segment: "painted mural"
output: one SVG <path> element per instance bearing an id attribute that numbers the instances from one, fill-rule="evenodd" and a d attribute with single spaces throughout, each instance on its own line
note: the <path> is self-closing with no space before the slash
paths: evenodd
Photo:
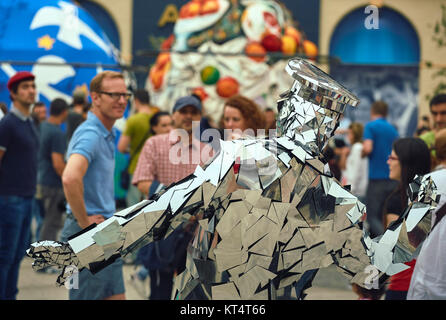
<path id="1" fill-rule="evenodd" d="M 154 64 L 149 73 L 146 85 L 152 96 L 152 103 L 169 112 L 178 97 L 194 92 L 202 96 L 206 112 L 217 123 L 222 113 L 224 101 L 233 95 L 239 93 L 256 100 L 261 107 L 275 106 L 278 94 L 290 87 L 290 80 L 284 74 L 283 70 L 289 58 L 298 54 L 306 55 L 314 60 L 318 53 L 317 46 L 305 37 L 304 32 L 298 28 L 289 11 L 280 2 L 271 0 L 193 0 L 186 3 L 180 8 L 173 32 L 161 45 L 163 52 L 158 55 Z"/>
<path id="2" fill-rule="evenodd" d="M 78 88 L 87 92 L 90 80 L 99 72 L 105 69 L 101 65 L 117 67 L 119 60 L 117 51 L 92 17 L 85 11 L 70 1 L 60 0 L 15 0 L 15 1 L 0 1 L 0 100 L 9 104 L 9 93 L 6 87 L 7 80 L 18 71 L 30 71 L 36 75 L 37 99 L 49 104 L 52 100 L 58 97 L 70 102 L 73 91 Z"/>
<path id="3" fill-rule="evenodd" d="M 397 129 L 401 136 L 413 136 L 417 126 L 418 110 L 418 82 L 419 70 L 418 66 L 364 65 L 332 65 L 330 68 L 330 74 L 347 88 L 360 98 L 360 108 L 353 110 L 346 110 L 345 116 L 352 121 L 356 121 L 366 124 L 370 119 L 370 110 L 371 104 L 375 101 L 381 100 L 387 103 L 389 107 L 389 113 L 387 118 Z"/>

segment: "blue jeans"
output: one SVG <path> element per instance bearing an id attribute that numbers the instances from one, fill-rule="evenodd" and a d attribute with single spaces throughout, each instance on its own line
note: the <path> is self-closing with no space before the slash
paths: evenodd
<path id="1" fill-rule="evenodd" d="M 146 198 L 139 190 L 138 188 L 131 183 L 133 175 L 130 175 L 130 184 L 128 190 L 127 189 L 126 202 L 127 206 L 129 207 L 141 201 Z"/>
<path id="2" fill-rule="evenodd" d="M 32 217 L 31 221 L 34 219 L 36 222 L 36 229 L 34 234 L 33 234 L 31 229 L 30 241 L 31 243 L 39 241 L 40 237 L 40 232 L 43 222 L 45 210 L 44 209 L 43 203 L 41 199 L 33 198 L 32 203 Z M 46 240 L 55 240 L 53 239 L 43 239 Z"/>
<path id="3" fill-rule="evenodd" d="M 32 212 L 32 203 L 33 197 L 7 196 L 0 196 L 0 299 L 14 300 L 18 292 L 17 284 L 20 264 L 28 248 L 31 222 Z"/>

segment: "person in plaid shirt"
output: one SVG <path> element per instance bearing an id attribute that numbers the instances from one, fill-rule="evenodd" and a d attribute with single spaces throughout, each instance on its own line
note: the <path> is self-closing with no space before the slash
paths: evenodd
<path id="1" fill-rule="evenodd" d="M 206 162 L 211 158 L 212 148 L 208 145 L 199 141 L 192 132 L 192 122 L 200 122 L 202 106 L 200 100 L 194 96 L 186 96 L 178 99 L 174 106 L 172 115 L 174 124 L 174 128 L 170 133 L 153 136 L 147 140 L 141 152 L 135 172 L 132 180 L 132 184 L 136 185 L 143 194 L 147 195 L 153 181 L 158 181 L 163 185 L 167 186 L 184 178 L 194 172 L 197 166 Z"/>

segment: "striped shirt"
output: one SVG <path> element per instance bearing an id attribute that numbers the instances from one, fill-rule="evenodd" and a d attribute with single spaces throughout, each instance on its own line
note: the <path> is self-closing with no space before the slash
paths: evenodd
<path id="1" fill-rule="evenodd" d="M 157 181 L 166 186 L 178 181 L 186 177 L 194 172 L 197 166 L 206 163 L 212 156 L 212 149 L 210 145 L 201 142 L 193 138 L 191 143 L 183 144 L 177 130 L 172 130 L 171 133 L 153 136 L 146 141 L 140 155 L 131 183 L 135 185 L 139 182 L 144 181 Z M 183 141 L 188 139 L 182 139 Z"/>

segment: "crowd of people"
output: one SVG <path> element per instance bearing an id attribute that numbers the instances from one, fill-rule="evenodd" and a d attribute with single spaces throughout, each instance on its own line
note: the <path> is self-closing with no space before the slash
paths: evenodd
<path id="1" fill-rule="evenodd" d="M 130 155 L 128 165 L 121 175 L 121 185 L 127 190 L 126 205 L 131 206 L 154 195 L 164 187 L 181 180 L 194 172 L 197 165 L 204 165 L 219 149 L 218 139 L 231 140 L 246 136 L 256 137 L 274 134 L 276 114 L 272 108 L 262 108 L 252 100 L 242 95 L 229 97 L 222 107 L 222 116 L 217 126 L 205 113 L 205 103 L 197 93 L 179 98 L 167 113 L 151 103 L 149 93 L 142 88 L 130 94 L 121 73 L 106 70 L 94 77 L 90 84 L 91 104 L 84 91 L 74 91 L 71 106 L 60 97 L 50 102 L 49 110 L 43 102 L 36 102 L 35 76 L 28 72 L 19 72 L 9 79 L 8 86 L 12 103 L 9 111 L 5 104 L 0 104 L 0 238 L 0 299 L 15 299 L 18 291 L 17 285 L 20 264 L 31 242 L 41 240 L 56 240 L 67 241 L 69 237 L 94 223 L 98 224 L 113 215 L 117 209 L 114 188 L 115 151 Z M 377 101 L 371 105 L 370 122 L 365 124 L 354 122 L 337 131 L 334 141 L 327 146 L 324 154 L 334 176 L 367 206 L 367 217 L 364 223 L 372 237 L 378 237 L 402 215 L 409 204 L 407 189 L 413 178 L 433 172 L 442 176 L 446 185 L 446 94 L 439 94 L 430 101 L 430 108 L 433 124 L 423 116 L 415 137 L 400 137 L 394 126 L 386 120 L 389 106 L 384 101 Z M 439 240 L 444 240 L 446 224 L 442 219 L 445 209 L 445 186 L 440 186 L 442 196 L 432 221 L 435 230 L 425 242 L 418 258 L 406 263 L 408 269 L 390 278 L 386 286 L 378 290 L 368 290 L 356 286 L 352 287 L 361 299 L 382 299 L 397 300 L 412 298 L 446 298 L 445 282 L 446 258 Z M 147 284 L 144 280 L 150 277 L 150 299 L 170 299 L 173 279 L 184 267 L 185 256 L 179 255 L 177 249 L 187 243 L 191 236 L 194 217 L 181 230 L 165 240 L 148 245 L 140 250 L 136 261 L 141 267 L 131 276 L 135 285 Z M 126 299 L 122 267 L 124 262 L 119 259 L 94 276 L 87 270 L 81 270 L 79 277 L 80 289 L 70 290 L 69 299 Z M 115 142 L 116 134 L 115 121 L 123 117 L 130 100 L 133 104 L 132 115 L 128 117 L 116 147 Z M 203 131 L 203 127 L 217 133 L 211 140 Z M 52 273 L 59 271 L 48 267 L 39 272 Z M 429 272 L 430 263 L 435 263 L 436 274 Z M 36 229 L 31 228 L 32 219 L 36 221 Z M 200 126 L 198 133 L 195 129 L 198 122 Z M 143 298 L 149 298 L 145 289 Z M 435 284 L 432 289 L 427 283 Z"/>
<path id="2" fill-rule="evenodd" d="M 351 123 L 347 131 L 348 145 L 334 146 L 332 166 L 340 168 L 342 183 L 351 187 L 351 191 L 367 206 L 367 225 L 372 237 L 380 236 L 391 224 L 402 216 L 409 204 L 408 195 L 409 185 L 415 178 L 433 172 L 443 178 L 443 184 L 438 186 L 441 199 L 432 219 L 432 225 L 438 224 L 442 216 L 437 213 L 445 210 L 444 206 L 446 187 L 445 153 L 446 135 L 446 94 L 439 94 L 430 101 L 430 110 L 433 122 L 432 128 L 428 118 L 422 117 L 414 137 L 399 137 L 395 127 L 386 120 L 388 105 L 381 100 L 372 104 L 370 115 L 371 121 L 364 126 L 360 123 Z M 434 246 L 431 235 L 422 247 L 423 260 L 429 259 L 435 263 L 437 273 L 431 273 L 427 264 L 423 265 L 424 271 L 425 278 L 416 282 L 412 281 L 414 271 L 419 264 L 414 259 L 406 264 L 409 268 L 391 277 L 384 288 L 367 290 L 354 285 L 354 290 L 361 299 L 380 299 L 384 296 L 386 300 L 427 299 L 446 299 L 445 282 L 443 276 L 446 269 L 446 260 L 444 254 L 440 253 L 444 248 L 437 242 Z M 421 242 L 414 237 L 411 244 L 416 248 Z M 438 227 L 436 235 L 438 240 L 442 230 Z M 408 295 L 409 290 L 413 293 Z"/>

